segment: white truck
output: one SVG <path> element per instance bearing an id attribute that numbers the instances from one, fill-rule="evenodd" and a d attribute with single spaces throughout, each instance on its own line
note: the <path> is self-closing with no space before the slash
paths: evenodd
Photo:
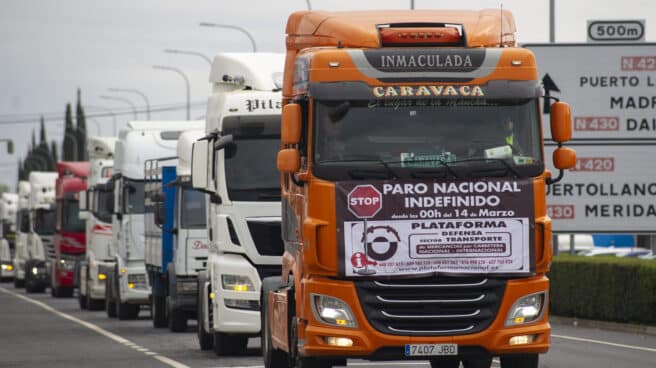
<path id="1" fill-rule="evenodd" d="M 167 327 L 173 332 L 184 332 L 187 328 L 187 320 L 196 318 L 197 304 L 197 274 L 205 269 L 209 247 L 208 232 L 206 225 L 206 201 L 204 193 L 191 188 L 191 154 L 193 142 L 205 135 L 202 129 L 186 131 L 179 136 L 176 159 L 164 158 L 147 162 L 145 170 L 148 181 L 146 195 L 146 263 L 151 289 L 151 308 L 154 327 Z M 204 127 L 204 121 L 199 124 Z"/>
<path id="2" fill-rule="evenodd" d="M 15 273 L 13 263 L 13 254 L 15 245 L 16 227 L 15 229 L 17 208 L 18 202 L 18 195 L 14 193 L 3 192 L 0 198 L 0 281 L 9 281 L 13 279 Z"/>
<path id="3" fill-rule="evenodd" d="M 15 273 L 14 280 L 14 287 L 19 288 L 24 287 L 25 273 L 25 262 L 28 257 L 27 243 L 29 234 L 31 230 L 29 207 L 30 186 L 29 181 L 18 181 L 17 187 L 18 197 L 18 202 L 16 222 L 16 233 L 13 263 Z"/>
<path id="4" fill-rule="evenodd" d="M 193 187 L 209 193 L 208 218 L 210 245 L 207 269 L 199 275 L 198 298 L 198 337 L 201 350 L 213 349 L 218 356 L 244 352 L 249 338 L 260 334 L 260 291 L 262 278 L 279 274 L 283 245 L 280 234 L 280 176 L 276 169 L 276 159 L 280 144 L 281 85 L 284 55 L 268 53 L 222 53 L 214 58 L 210 78 L 213 91 L 208 101 L 205 127 L 206 135 L 193 145 L 192 174 Z"/>
<path id="5" fill-rule="evenodd" d="M 113 193 L 112 183 L 108 183 L 113 173 L 114 155 L 114 147 L 117 139 L 113 137 L 106 137 L 94 136 L 87 139 L 87 149 L 90 167 L 90 174 L 88 180 L 88 188 L 86 193 L 81 193 L 80 204 L 80 217 L 86 220 L 86 245 L 85 258 L 80 267 L 79 278 L 79 304 L 81 309 L 98 310 L 104 308 L 105 288 L 105 283 L 107 276 L 107 270 L 112 268 L 114 254 L 111 254 Z"/>
<path id="6" fill-rule="evenodd" d="M 115 147 L 114 170 L 114 212 L 112 216 L 112 223 L 114 266 L 107 273 L 105 304 L 108 316 L 112 317 L 116 316 L 120 319 L 132 319 L 137 318 L 141 305 L 149 305 L 150 292 L 144 261 L 144 165 L 146 161 L 161 157 L 167 157 L 175 155 L 177 140 L 182 131 L 195 128 L 192 123 L 184 121 L 133 121 L 128 123 L 126 128 L 120 132 Z"/>
<path id="7" fill-rule="evenodd" d="M 50 285 L 50 276 L 52 261 L 55 257 L 55 250 L 53 244 L 53 236 L 55 232 L 55 185 L 58 174 L 54 172 L 33 171 L 29 175 L 30 190 L 29 201 L 29 210 L 31 227 L 27 240 L 27 258 L 25 262 L 25 291 L 32 293 L 45 291 L 46 287 Z"/>

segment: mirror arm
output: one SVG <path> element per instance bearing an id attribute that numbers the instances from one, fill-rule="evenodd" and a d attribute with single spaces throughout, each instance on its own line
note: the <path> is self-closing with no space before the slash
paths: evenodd
<path id="1" fill-rule="evenodd" d="M 303 187 L 305 183 L 304 181 L 298 178 L 297 178 L 295 174 L 290 173 L 291 181 L 296 185 L 300 187 Z"/>
<path id="2" fill-rule="evenodd" d="M 555 179 L 551 178 L 549 178 L 546 180 L 546 184 L 549 185 L 555 184 L 556 183 L 563 179 L 564 175 L 564 170 L 560 169 L 559 168 L 559 173 L 557 177 Z"/>

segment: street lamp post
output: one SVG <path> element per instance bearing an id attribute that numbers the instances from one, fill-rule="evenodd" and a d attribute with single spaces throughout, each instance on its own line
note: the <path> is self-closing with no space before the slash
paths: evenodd
<path id="1" fill-rule="evenodd" d="M 133 93 L 139 95 L 145 101 L 146 105 L 147 120 L 150 120 L 150 105 L 149 100 L 146 95 L 146 94 L 136 89 L 132 88 L 108 88 L 109 91 L 114 92 L 122 92 Z"/>
<path id="2" fill-rule="evenodd" d="M 186 120 L 190 120 L 190 85 L 188 77 L 181 70 L 177 68 L 167 66 L 155 65 L 152 67 L 155 69 L 169 71 L 174 72 L 180 75 L 184 79 L 186 87 Z"/>
<path id="3" fill-rule="evenodd" d="M 164 51 L 165 53 L 178 54 L 192 55 L 200 57 L 204 59 L 210 66 L 211 68 L 212 63 L 211 59 L 207 56 L 199 52 L 187 50 L 169 49 L 165 49 Z"/>
<path id="4" fill-rule="evenodd" d="M 206 27 L 224 28 L 236 30 L 241 32 L 247 36 L 252 44 L 253 52 L 257 52 L 257 48 L 255 40 L 253 36 L 245 29 L 241 27 L 233 25 L 222 24 L 209 22 L 202 22 L 198 25 Z"/>
<path id="5" fill-rule="evenodd" d="M 133 111 L 133 115 L 135 120 L 138 119 L 137 115 L 137 111 L 136 107 L 134 103 L 128 99 L 121 97 L 113 96 L 101 95 L 100 98 L 102 99 L 109 100 L 113 100 L 123 102 L 129 105 Z"/>
<path id="6" fill-rule="evenodd" d="M 117 125 L 116 114 L 110 109 L 105 107 L 99 106 L 94 106 L 86 105 L 87 108 L 98 109 L 103 110 L 107 112 L 112 116 L 113 120 L 113 131 L 115 136 L 118 134 L 117 129 Z"/>

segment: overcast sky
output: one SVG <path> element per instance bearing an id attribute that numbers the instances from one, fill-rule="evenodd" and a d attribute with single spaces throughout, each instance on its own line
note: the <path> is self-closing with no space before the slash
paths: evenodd
<path id="1" fill-rule="evenodd" d="M 119 113 L 131 110 L 126 103 L 101 99 L 110 87 L 139 89 L 145 93 L 153 106 L 183 106 L 185 99 L 184 81 L 178 74 L 152 69 L 152 65 L 158 64 L 178 67 L 187 74 L 191 82 L 192 118 L 202 118 L 205 113 L 204 105 L 210 89 L 207 81 L 209 69 L 207 62 L 196 56 L 166 54 L 162 50 L 169 48 L 192 50 L 210 56 L 225 51 L 251 51 L 251 45 L 247 38 L 236 31 L 199 27 L 201 21 L 240 25 L 250 31 L 256 40 L 258 51 L 284 52 L 284 29 L 288 15 L 295 10 L 306 9 L 306 0 L 110 0 L 0 0 L 0 46 L 2 50 L 0 61 L 0 137 L 15 140 L 15 155 L 7 155 L 4 145 L 0 146 L 0 182 L 16 186 L 16 162 L 19 156 L 25 156 L 32 129 L 38 129 L 37 116 L 43 113 L 49 118 L 46 125 L 49 140 L 61 140 L 63 129 L 62 119 L 66 102 L 74 103 L 76 87 L 82 88 L 82 98 L 88 114 L 103 112 L 90 106 L 109 108 Z M 656 2 L 645 0 L 610 1 L 556 0 L 556 42 L 585 42 L 587 19 L 646 19 L 646 40 L 656 41 Z M 505 0 L 502 6 L 514 12 L 520 43 L 541 43 L 549 41 L 548 0 Z M 331 10 L 409 9 L 410 0 L 311 0 L 312 9 Z M 465 1 L 415 0 L 415 9 L 465 9 L 498 8 L 499 0 L 471 0 Z M 113 118 L 88 118 L 87 127 L 90 135 L 113 135 Z M 184 108 L 175 111 L 151 114 L 153 119 L 184 119 Z M 136 95 L 118 95 L 130 99 L 142 110 L 145 103 Z M 117 117 L 119 127 L 133 117 L 129 114 Z"/>

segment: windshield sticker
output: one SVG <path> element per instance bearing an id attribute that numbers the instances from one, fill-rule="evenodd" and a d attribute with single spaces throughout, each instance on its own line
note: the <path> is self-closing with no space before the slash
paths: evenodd
<path id="1" fill-rule="evenodd" d="M 464 180 L 405 181 L 340 182 L 336 183 L 336 204 L 340 259 L 340 272 L 346 277 L 413 275 L 431 273 L 464 274 L 528 275 L 534 271 L 533 237 L 534 232 L 533 186 L 530 179 L 483 179 L 478 181 Z M 413 164 L 422 155 L 415 155 L 407 164 Z M 449 158 L 428 157 L 433 160 L 444 160 Z"/>
<path id="2" fill-rule="evenodd" d="M 419 154 L 411 152 L 402 152 L 400 155 L 400 159 L 401 167 L 442 167 L 446 163 L 451 163 L 456 161 L 456 156 L 450 152 L 443 152 L 439 154 Z"/>

